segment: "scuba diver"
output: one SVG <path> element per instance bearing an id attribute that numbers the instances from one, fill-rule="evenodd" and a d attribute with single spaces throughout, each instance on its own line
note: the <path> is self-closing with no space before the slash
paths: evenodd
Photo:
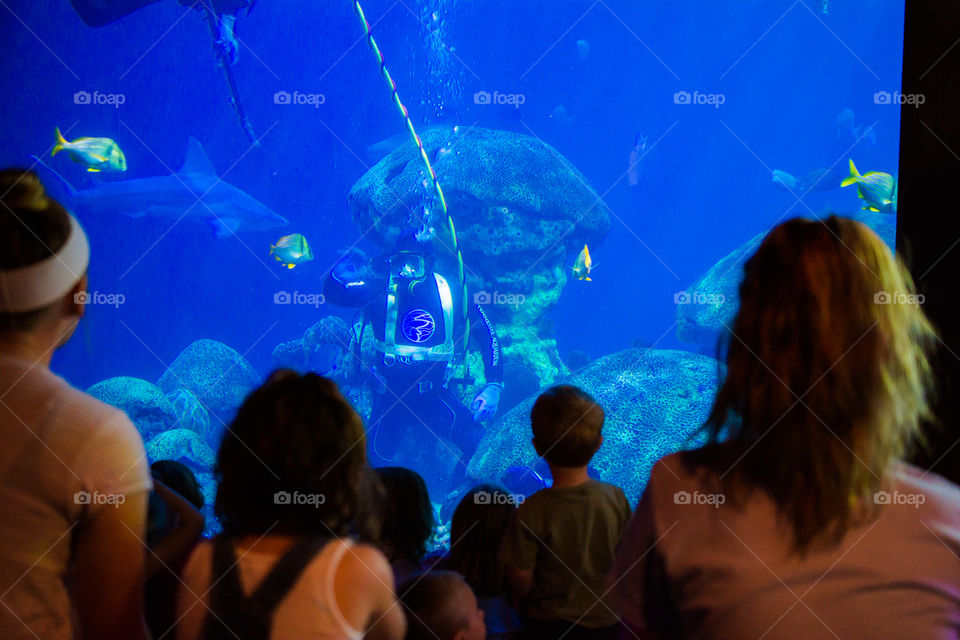
<path id="1" fill-rule="evenodd" d="M 180 5 L 193 8 L 203 13 L 209 28 L 218 64 L 225 76 L 231 96 L 231 102 L 241 127 L 252 146 L 258 147 L 260 143 L 246 115 L 231 68 L 238 61 L 239 45 L 235 31 L 236 16 L 245 8 L 248 15 L 258 0 L 178 0 Z M 109 24 L 159 0 L 70 0 L 71 5 L 84 22 L 90 27 L 99 27 Z"/>
<path id="2" fill-rule="evenodd" d="M 325 301 L 341 306 L 361 307 L 360 335 L 354 335 L 353 348 L 367 382 L 372 382 L 375 389 L 367 437 L 371 466 L 395 465 L 398 460 L 421 471 L 435 496 L 441 499 L 445 489 L 465 475 L 467 464 L 484 432 L 481 423 L 495 414 L 503 386 L 502 364 L 499 340 L 491 322 L 480 304 L 469 305 L 467 327 L 462 326 L 462 288 L 442 275 L 430 242 L 419 233 L 403 232 L 392 250 L 370 263 L 359 249 L 346 252 L 332 269 L 324 284 Z M 466 358 L 465 347 L 470 336 L 476 339 L 484 351 L 485 385 L 467 408 L 452 388 L 472 382 L 468 377 L 453 377 Z M 436 437 L 444 441 L 439 451 L 433 446 Z M 451 443 L 460 450 L 457 457 Z"/>
<path id="3" fill-rule="evenodd" d="M 216 17 L 217 36 L 213 39 L 215 46 L 219 48 L 231 63 L 235 65 L 239 49 L 234 30 L 236 18 L 241 10 L 246 9 L 249 14 L 257 0 L 178 0 L 179 4 L 207 11 Z M 153 4 L 161 0 L 69 0 L 77 13 L 88 26 L 97 27 L 109 24 L 146 6 Z"/>

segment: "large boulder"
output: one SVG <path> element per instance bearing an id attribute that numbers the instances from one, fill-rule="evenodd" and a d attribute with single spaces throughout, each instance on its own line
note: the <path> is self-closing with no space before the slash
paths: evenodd
<path id="1" fill-rule="evenodd" d="M 676 335 L 684 343 L 714 347 L 727 326 L 731 326 L 739 305 L 738 289 L 743 277 L 745 262 L 756 252 L 767 232 L 755 236 L 725 256 L 685 290 L 678 300 L 676 315 L 677 326 Z M 860 221 L 872 229 L 894 251 L 896 219 L 895 214 L 884 214 L 864 211 L 839 215 Z"/>
<path id="2" fill-rule="evenodd" d="M 209 413 L 190 390 L 183 388 L 178 388 L 166 395 L 177 416 L 180 427 L 193 431 L 203 438 L 212 448 L 217 449 L 219 445 L 219 440 L 224 427 L 217 419 L 211 420 Z"/>
<path id="3" fill-rule="evenodd" d="M 685 351 L 630 349 L 595 360 L 559 382 L 577 386 L 592 395 L 601 405 L 606 413 L 603 444 L 591 463 L 604 480 L 622 487 L 632 503 L 637 500 L 646 484 L 653 462 L 696 441 L 691 439 L 708 415 L 717 387 L 722 364 L 715 359 Z M 535 467 L 538 457 L 531 444 L 530 411 L 536 398 L 535 394 L 515 407 L 489 428 L 469 465 L 469 473 L 478 479 L 500 481 L 513 466 Z"/>
<path id="4" fill-rule="evenodd" d="M 247 394 L 255 388 L 260 379 L 249 363 L 237 352 L 225 344 L 210 339 L 201 339 L 186 347 L 171 364 L 158 381 L 158 385 L 164 393 L 170 393 L 180 388 L 189 390 L 208 409 L 219 414 L 229 415 L 238 408 Z"/>
<path id="5" fill-rule="evenodd" d="M 539 139 L 518 133 L 473 127 L 437 126 L 424 131 L 422 141 L 440 182 L 448 208 L 455 220 L 458 237 L 473 269 L 478 267 L 482 256 L 501 258 L 504 267 L 529 268 L 531 256 L 538 258 L 560 245 L 577 252 L 583 244 L 599 242 L 609 230 L 610 220 L 607 210 L 581 173 L 557 151 Z M 383 245 L 391 245 L 410 214 L 421 206 L 423 173 L 424 169 L 418 148 L 412 142 L 399 146 L 360 178 L 349 193 L 354 219 L 361 229 L 370 229 L 369 238 Z"/>
<path id="6" fill-rule="evenodd" d="M 437 126 L 421 131 L 424 147 L 437 173 L 463 256 L 468 289 L 475 301 L 485 304 L 486 312 L 497 326 L 504 349 L 504 361 L 516 359 L 515 367 L 531 372 L 541 386 L 567 373 L 558 356 L 547 314 L 556 303 L 568 279 L 569 267 L 585 243 L 592 247 L 602 241 L 610 227 L 609 211 L 583 175 L 555 149 L 534 137 L 511 132 L 472 127 Z M 409 228 L 410 213 L 423 211 L 424 169 L 418 148 L 411 141 L 396 148 L 362 176 L 348 193 L 354 220 L 367 236 L 385 247 L 392 247 L 401 230 Z M 437 233 L 433 247 L 444 273 L 457 274 L 457 267 L 452 258 L 452 240 L 446 220 L 433 220 Z"/>
<path id="7" fill-rule="evenodd" d="M 96 383 L 87 390 L 90 395 L 127 413 L 136 426 L 142 437 L 146 440 L 166 430 L 178 426 L 178 418 L 174 408 L 159 388 L 151 382 L 133 377 L 114 377 Z"/>
<path id="8" fill-rule="evenodd" d="M 212 472 L 216 462 L 216 457 L 213 451 L 201 437 L 193 431 L 178 428 L 163 432 L 151 439 L 145 446 L 147 455 L 151 463 L 161 460 L 171 460 L 183 463 L 195 471 Z"/>
<path id="9" fill-rule="evenodd" d="M 731 325 L 739 305 L 738 289 L 744 273 L 744 264 L 755 252 L 768 232 L 764 232 L 755 236 L 720 260 L 676 298 L 676 334 L 678 339 L 686 343 L 714 347 L 726 326 Z"/>
<path id="10" fill-rule="evenodd" d="M 323 318 L 307 329 L 300 339 L 285 342 L 276 346 L 272 353 L 272 364 L 274 368 L 289 368 L 300 372 L 314 371 L 328 376 L 344 366 L 344 359 L 348 353 L 352 338 L 352 331 L 348 324 L 338 316 L 331 315 Z"/>

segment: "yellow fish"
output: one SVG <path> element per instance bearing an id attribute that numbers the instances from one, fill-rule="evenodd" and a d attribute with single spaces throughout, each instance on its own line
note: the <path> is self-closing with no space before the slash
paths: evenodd
<path id="1" fill-rule="evenodd" d="M 864 201 L 863 209 L 875 212 L 892 212 L 896 214 L 898 182 L 896 178 L 890 174 L 876 171 L 870 171 L 861 175 L 850 158 L 849 162 L 850 176 L 841 182 L 841 187 L 857 184 L 858 197 Z"/>
<path id="2" fill-rule="evenodd" d="M 270 254 L 279 262 L 289 269 L 293 269 L 298 264 L 313 260 L 313 255 L 305 237 L 301 234 L 295 233 L 283 237 L 278 240 L 276 244 L 271 244 Z"/>
<path id="3" fill-rule="evenodd" d="M 578 256 L 572 270 L 577 276 L 578 280 L 592 281 L 590 277 L 590 273 L 594 267 L 587 245 L 585 243 L 584 247 Z"/>
<path id="4" fill-rule="evenodd" d="M 103 138 L 81 137 L 71 142 L 66 140 L 57 126 L 56 131 L 57 142 L 50 155 L 54 156 L 61 151 L 67 151 L 72 160 L 86 167 L 87 172 L 122 172 L 127 170 L 125 155 L 113 139 Z"/>

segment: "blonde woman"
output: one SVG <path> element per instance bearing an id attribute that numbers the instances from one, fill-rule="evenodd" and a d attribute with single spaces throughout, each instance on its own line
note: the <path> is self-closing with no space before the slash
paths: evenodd
<path id="1" fill-rule="evenodd" d="M 795 219 L 773 228 L 745 268 L 738 313 L 730 329 L 726 376 L 705 426 L 707 446 L 659 460 L 621 543 L 613 579 L 624 623 L 640 638 L 957 638 L 960 627 L 960 488 L 902 460 L 921 439 L 920 422 L 931 417 L 928 400 L 932 382 L 929 356 L 936 339 L 904 266 L 867 226 L 835 215 L 822 221 Z"/>

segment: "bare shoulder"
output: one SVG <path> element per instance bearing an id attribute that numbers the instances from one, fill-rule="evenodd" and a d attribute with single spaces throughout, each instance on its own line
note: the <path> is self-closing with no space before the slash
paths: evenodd
<path id="1" fill-rule="evenodd" d="M 350 547 L 343 557 L 340 565 L 344 571 L 357 577 L 357 579 L 373 586 L 379 583 L 392 589 L 393 581 L 393 575 L 391 567 L 385 555 L 378 549 L 372 545 L 366 544 L 355 544 Z"/>

